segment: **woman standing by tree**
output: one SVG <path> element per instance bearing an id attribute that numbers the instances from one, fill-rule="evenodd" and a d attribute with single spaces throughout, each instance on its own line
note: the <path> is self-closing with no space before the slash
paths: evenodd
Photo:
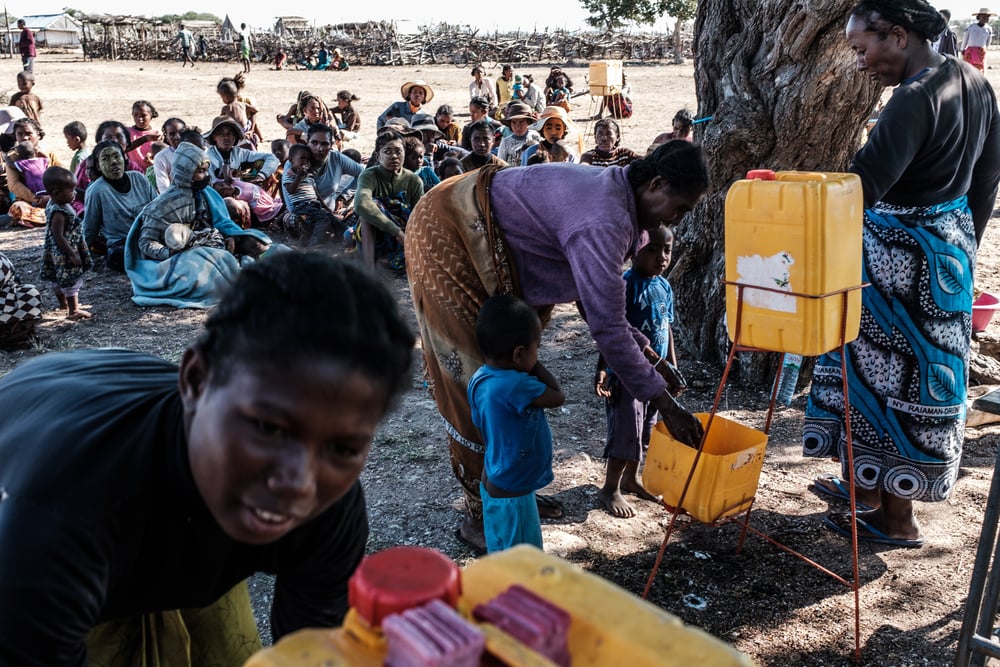
<path id="1" fill-rule="evenodd" d="M 977 245 L 993 209 L 1000 180 L 1000 117 L 993 89 L 969 64 L 937 54 L 930 42 L 946 28 L 945 19 L 925 0 L 866 0 L 853 7 L 846 31 L 847 41 L 856 56 L 857 69 L 883 86 L 896 86 L 865 146 L 855 156 L 849 169 L 860 176 L 864 192 L 863 281 L 871 284 L 863 290 L 860 336 L 846 348 L 857 501 L 874 509 L 857 513 L 858 540 L 907 547 L 921 547 L 924 538 L 913 512 L 913 501 L 947 500 L 957 479 L 964 434 L 966 387 L 971 331 L 972 285 Z M 846 478 L 848 458 L 844 449 L 840 354 L 827 354 L 817 362 L 804 433 L 804 452 L 807 456 L 838 457 Z M 851 535 L 850 515 L 832 514 L 823 523 L 840 534 Z M 816 479 L 816 490 L 829 495 L 847 495 L 842 480 Z"/>

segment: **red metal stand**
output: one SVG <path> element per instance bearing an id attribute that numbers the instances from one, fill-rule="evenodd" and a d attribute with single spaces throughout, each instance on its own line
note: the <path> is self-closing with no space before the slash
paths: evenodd
<path id="1" fill-rule="evenodd" d="M 751 532 L 784 551 L 793 555 L 848 587 L 854 592 L 854 633 L 855 639 L 854 660 L 857 664 L 861 660 L 860 637 L 860 589 L 853 448 L 845 348 L 847 343 L 847 306 L 850 293 L 863 288 L 866 284 L 819 295 L 805 294 L 723 280 L 724 285 L 734 285 L 737 289 L 737 313 L 734 338 L 705 428 L 705 432 L 699 445 L 676 507 L 663 504 L 671 513 L 671 519 L 642 595 L 646 599 L 660 567 L 668 543 L 674 531 L 693 524 L 697 520 L 693 519 L 683 526 L 677 527 L 677 518 L 684 513 L 683 505 L 705 445 L 707 434 L 716 415 L 735 356 L 739 352 L 764 352 L 768 351 L 739 344 L 742 321 L 744 289 L 748 288 L 808 299 L 822 299 L 841 296 L 841 322 L 839 343 L 836 349 L 841 353 L 841 374 L 844 408 L 848 478 L 851 519 L 851 544 L 853 580 L 848 580 L 749 525 L 753 501 L 744 512 L 703 525 L 718 526 L 741 520 L 742 526 L 736 552 L 741 552 L 747 532 Z M 772 389 L 764 432 L 769 433 L 778 389 L 784 369 L 780 366 Z"/>

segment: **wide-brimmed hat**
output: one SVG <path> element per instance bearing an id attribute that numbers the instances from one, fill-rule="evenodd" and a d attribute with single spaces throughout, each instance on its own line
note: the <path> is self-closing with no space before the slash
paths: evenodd
<path id="1" fill-rule="evenodd" d="M 509 127 L 513 120 L 527 120 L 531 122 L 537 121 L 537 116 L 529 105 L 522 103 L 510 103 L 507 108 L 507 115 L 500 121 L 505 125 Z"/>
<path id="2" fill-rule="evenodd" d="M 546 120 L 550 118 L 557 118 L 563 123 L 567 130 L 574 129 L 574 124 L 570 119 L 566 110 L 558 106 L 546 106 L 538 117 L 537 121 L 532 128 L 540 132 Z"/>
<path id="3" fill-rule="evenodd" d="M 429 114 L 415 114 L 411 120 L 410 125 L 412 130 L 421 132 L 425 131 L 432 132 L 443 136 L 443 134 L 437 125 L 433 116 Z"/>
<path id="4" fill-rule="evenodd" d="M 390 129 L 394 130 L 405 137 L 409 136 L 420 137 L 420 131 L 414 130 L 407 119 L 400 117 L 394 117 L 387 120 L 383 127 L 379 131 Z"/>
<path id="5" fill-rule="evenodd" d="M 243 127 L 230 116 L 220 115 L 213 119 L 210 131 L 202 135 L 206 140 L 214 143 L 214 136 L 221 127 L 228 127 L 236 133 L 237 141 L 241 141 L 244 137 Z"/>
<path id="6" fill-rule="evenodd" d="M 977 12 L 973 12 L 972 16 L 976 17 L 977 15 L 985 14 L 990 16 L 997 15 L 994 11 L 993 13 L 989 8 L 983 7 Z"/>
<path id="7" fill-rule="evenodd" d="M 415 80 L 413 81 L 408 81 L 402 84 L 400 91 L 403 99 L 408 99 L 409 92 L 414 87 L 420 87 L 424 89 L 425 93 L 425 103 L 430 102 L 433 98 L 434 92 L 430 85 L 421 80 Z"/>

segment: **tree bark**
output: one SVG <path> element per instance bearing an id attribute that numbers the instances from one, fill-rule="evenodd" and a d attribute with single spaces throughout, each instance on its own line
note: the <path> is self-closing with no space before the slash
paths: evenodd
<path id="1" fill-rule="evenodd" d="M 676 291 L 681 344 L 688 353 L 703 361 L 720 362 L 726 358 L 729 340 L 724 320 L 724 203 L 729 186 L 751 169 L 830 171 L 844 171 L 859 145 L 862 129 L 883 90 L 857 72 L 855 58 L 843 38 L 849 10 L 857 0 L 819 0 L 805 4 L 798 0 L 701 0 L 698 4 L 694 40 L 698 117 L 712 120 L 696 125 L 696 138 L 705 148 L 710 177 L 709 191 L 677 230 L 676 263 L 669 277 Z M 742 365 L 743 378 L 758 382 L 773 379 L 773 355 L 754 355 L 754 362 Z"/>

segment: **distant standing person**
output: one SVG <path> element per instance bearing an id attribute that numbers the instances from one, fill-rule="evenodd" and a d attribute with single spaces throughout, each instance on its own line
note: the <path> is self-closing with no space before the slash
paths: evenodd
<path id="1" fill-rule="evenodd" d="M 203 59 L 207 59 L 208 55 L 208 45 L 207 40 L 204 34 L 199 34 L 198 38 L 197 47 L 197 54 L 199 58 Z"/>
<path id="2" fill-rule="evenodd" d="M 240 60 L 243 65 L 245 74 L 250 72 L 250 61 L 252 46 L 252 37 L 251 32 L 245 23 L 241 23 L 241 27 L 238 34 L 240 56 Z"/>
<path id="3" fill-rule="evenodd" d="M 16 24 L 21 30 L 18 46 L 21 57 L 23 69 L 25 71 L 33 73 L 33 62 L 36 55 L 36 47 L 34 34 L 26 25 L 24 19 L 19 19 Z"/>
<path id="4" fill-rule="evenodd" d="M 978 13 L 974 14 L 977 23 L 971 24 L 966 28 L 962 45 L 962 58 L 983 73 L 985 66 L 986 48 L 992 41 L 993 31 L 989 23 L 990 18 L 996 14 L 987 8 L 981 8 Z"/>
<path id="5" fill-rule="evenodd" d="M 935 43 L 935 48 L 940 54 L 958 57 L 958 42 L 956 33 L 950 28 L 951 12 L 947 9 L 941 9 L 939 12 L 945 19 L 948 24 Z"/>
<path id="6" fill-rule="evenodd" d="M 189 63 L 194 67 L 194 62 L 191 56 L 191 52 L 194 38 L 193 33 L 185 28 L 184 24 L 180 24 L 177 35 L 171 42 L 171 45 L 179 41 L 182 49 L 182 68 Z"/>

